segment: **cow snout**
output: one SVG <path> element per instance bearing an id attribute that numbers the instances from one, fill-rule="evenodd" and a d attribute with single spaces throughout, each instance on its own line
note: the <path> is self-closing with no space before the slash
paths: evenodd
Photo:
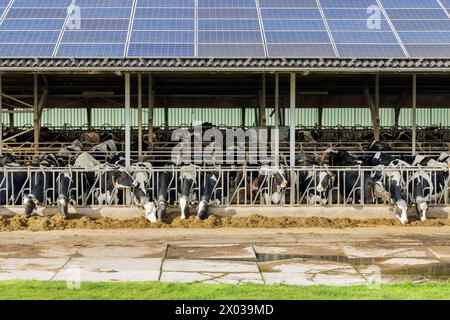
<path id="1" fill-rule="evenodd" d="M 321 185 L 320 184 L 317 188 L 317 192 L 321 193 L 325 191 L 325 188 Z"/>

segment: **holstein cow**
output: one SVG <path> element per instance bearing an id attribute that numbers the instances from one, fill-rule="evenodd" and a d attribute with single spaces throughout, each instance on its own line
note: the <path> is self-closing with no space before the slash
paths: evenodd
<path id="1" fill-rule="evenodd" d="M 229 187 L 236 182 L 237 173 L 225 175 L 228 179 L 223 180 L 221 174 L 215 171 L 209 171 L 211 172 L 206 172 L 203 176 L 204 179 L 201 188 L 201 199 L 197 211 L 197 218 L 201 220 L 206 219 L 208 216 L 211 203 L 214 200 L 216 200 L 216 204 L 222 204 L 229 191 Z"/>
<path id="2" fill-rule="evenodd" d="M 16 163 L 15 158 L 10 154 L 5 154 L 0 159 L 0 168 L 4 168 L 0 172 L 0 205 L 3 206 L 7 205 L 11 200 L 13 204 L 17 204 L 26 186 L 28 178 L 27 172 L 19 170 L 20 165 Z"/>
<path id="3" fill-rule="evenodd" d="M 306 153 L 302 152 L 296 159 L 296 167 L 314 167 L 313 169 L 301 170 L 298 177 L 299 185 L 299 190 L 302 195 L 306 195 L 308 204 L 317 204 L 326 205 L 329 200 L 329 194 L 333 184 L 334 175 L 325 167 L 320 167 L 320 163 L 309 157 Z"/>
<path id="4" fill-rule="evenodd" d="M 83 145 L 79 140 L 75 140 L 71 145 L 65 146 L 58 152 L 56 156 L 59 157 L 63 157 L 78 156 L 83 150 Z"/>
<path id="5" fill-rule="evenodd" d="M 180 197 L 179 202 L 181 213 L 181 219 L 187 219 L 189 215 L 189 206 L 192 199 L 193 201 L 193 190 L 196 183 L 197 176 L 197 172 L 200 167 L 193 165 L 189 165 L 187 166 L 183 166 L 180 171 L 180 175 L 179 180 L 180 180 L 179 191 Z"/>
<path id="6" fill-rule="evenodd" d="M 58 159 L 54 154 L 48 154 L 50 155 L 43 156 L 38 164 L 42 171 L 33 173 L 31 178 L 32 180 L 32 185 L 31 192 L 24 196 L 23 203 L 25 207 L 25 216 L 29 218 L 38 205 L 52 204 L 47 200 L 51 200 L 50 196 L 52 191 L 56 191 L 57 194 L 59 190 L 54 190 L 57 186 L 56 181 L 58 177 L 58 173 L 45 171 L 46 168 L 63 168 L 66 164 L 60 159 Z"/>
<path id="7" fill-rule="evenodd" d="M 414 174 L 409 184 L 409 189 L 410 195 L 416 206 L 417 213 L 421 221 L 426 221 L 429 203 L 434 200 L 438 200 L 445 190 L 448 184 L 449 169 L 447 164 L 432 159 L 426 160 L 421 160 L 418 157 L 415 162 L 420 163 L 421 165 L 425 163 L 426 168 L 422 168 Z"/>
<path id="8" fill-rule="evenodd" d="M 92 195 L 91 191 L 95 184 L 96 180 L 96 173 L 93 169 L 100 166 L 100 162 L 95 159 L 88 153 L 84 152 L 77 158 L 73 167 L 74 171 L 70 170 L 64 170 L 59 176 L 57 180 L 58 186 L 58 195 L 57 204 L 61 217 L 67 218 L 68 214 L 68 206 L 70 201 L 74 201 L 76 203 L 84 203 L 88 201 L 88 197 Z M 84 169 L 83 171 L 79 171 L 79 169 Z M 80 199 L 76 197 L 82 197 Z"/>
<path id="9" fill-rule="evenodd" d="M 153 204 L 154 208 L 150 209 L 150 214 L 147 215 L 147 220 L 153 223 L 156 222 L 165 220 L 166 213 L 170 200 L 170 191 L 174 184 L 174 180 L 173 167 L 166 166 L 166 170 L 157 173 L 156 177 L 157 177 L 156 203 Z"/>
<path id="10" fill-rule="evenodd" d="M 437 161 L 439 162 L 446 163 L 449 165 L 450 165 L 450 154 L 445 152 L 443 153 L 439 156 L 439 157 Z"/>
<path id="11" fill-rule="evenodd" d="M 254 201 L 262 191 L 263 200 L 266 205 L 277 204 L 284 204 L 285 200 L 285 191 L 288 186 L 288 182 L 285 169 L 282 167 L 276 167 L 274 166 L 262 165 L 258 172 L 258 177 L 251 181 L 250 191 L 251 191 Z"/>
<path id="12" fill-rule="evenodd" d="M 113 140 L 108 140 L 96 146 L 91 149 L 91 153 L 93 153 L 93 157 L 98 160 L 102 160 L 105 161 L 110 158 L 112 154 L 116 154 L 119 150 L 118 144 Z"/>
<path id="13" fill-rule="evenodd" d="M 369 173 L 359 170 L 346 170 L 338 174 L 339 189 L 341 194 L 345 199 L 346 204 L 351 197 L 353 199 L 353 203 L 361 205 L 373 203 L 374 182 L 371 178 Z M 343 167 L 353 167 L 363 165 L 362 161 L 354 157 L 345 151 L 336 152 L 332 150 L 328 150 L 330 153 L 330 163 L 332 166 Z"/>
<path id="14" fill-rule="evenodd" d="M 409 164 L 399 159 L 395 159 L 388 155 L 380 153 L 377 153 L 369 163 L 371 166 L 375 166 L 371 176 L 375 184 L 375 195 L 389 201 L 393 204 L 400 214 L 396 215 L 403 225 L 404 224 L 408 223 L 408 217 L 407 213 L 408 207 L 403 191 L 405 183 L 404 176 L 402 171 L 404 167 L 409 167 Z"/>
<path id="15" fill-rule="evenodd" d="M 152 173 L 152 165 L 149 163 L 137 163 L 132 165 L 131 169 L 133 170 L 133 177 L 136 182 L 136 185 L 133 189 L 134 201 L 135 205 L 142 206 L 145 211 L 145 217 L 150 221 L 150 216 L 154 215 L 156 210 L 155 203 L 150 200 Z"/>

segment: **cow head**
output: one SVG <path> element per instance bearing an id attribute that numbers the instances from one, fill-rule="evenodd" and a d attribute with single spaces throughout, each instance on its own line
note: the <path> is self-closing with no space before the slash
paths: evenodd
<path id="1" fill-rule="evenodd" d="M 201 200 L 203 201 L 200 201 L 197 212 L 197 217 L 199 220 L 203 220 L 207 218 L 209 209 L 209 205 L 206 200 Z"/>
<path id="2" fill-rule="evenodd" d="M 34 211 L 37 207 L 38 201 L 35 197 L 36 196 L 29 194 L 31 195 L 28 195 L 24 196 L 23 201 L 23 203 L 25 207 L 25 216 L 27 217 L 31 216 Z"/>
<path id="3" fill-rule="evenodd" d="M 182 220 L 187 219 L 187 218 L 189 214 L 189 198 L 190 197 L 182 195 L 179 202 L 181 211 L 181 218 Z"/>
<path id="4" fill-rule="evenodd" d="M 69 204 L 67 197 L 63 195 L 62 195 L 58 198 L 57 203 L 58 209 L 61 217 L 64 219 L 66 219 L 68 215 L 68 202 Z"/>
<path id="5" fill-rule="evenodd" d="M 395 207 L 398 212 L 397 216 L 402 224 L 406 224 L 409 222 L 408 218 L 407 209 L 408 211 L 408 206 L 405 200 L 399 200 L 395 203 Z"/>
<path id="6" fill-rule="evenodd" d="M 288 185 L 288 181 L 286 177 L 286 172 L 283 170 L 279 170 L 274 176 L 275 188 L 276 188 L 275 192 L 272 193 L 272 203 L 276 204 L 280 204 L 284 192 Z"/>
<path id="7" fill-rule="evenodd" d="M 144 205 L 145 212 L 145 216 L 148 221 L 152 223 L 154 223 L 158 222 L 157 207 L 155 203 L 153 202 L 148 202 L 148 203 Z"/>
<path id="8" fill-rule="evenodd" d="M 421 221 L 426 221 L 427 219 L 428 203 L 426 199 L 421 197 L 417 197 L 416 202 L 416 207 L 417 213 Z"/>
<path id="9" fill-rule="evenodd" d="M 140 184 L 133 177 L 130 173 L 125 170 L 125 168 L 121 168 L 112 172 L 112 181 L 114 188 L 123 189 L 133 188 L 138 186 Z"/>
<path id="10" fill-rule="evenodd" d="M 158 200 L 157 207 L 157 221 L 162 221 L 165 217 L 167 212 L 168 204 L 165 200 L 161 198 L 161 199 Z"/>
<path id="11" fill-rule="evenodd" d="M 318 193 L 323 193 L 327 191 L 333 184 L 334 175 L 328 170 L 328 167 L 326 167 L 326 171 L 322 171 L 318 173 L 317 189 L 316 187 L 316 189 Z"/>

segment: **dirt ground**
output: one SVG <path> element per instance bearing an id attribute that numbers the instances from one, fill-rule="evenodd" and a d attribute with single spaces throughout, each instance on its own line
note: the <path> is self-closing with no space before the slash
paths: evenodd
<path id="1" fill-rule="evenodd" d="M 186 220 L 182 220 L 174 215 L 169 217 L 164 223 L 158 223 L 152 224 L 148 222 L 143 218 L 128 220 L 116 220 L 107 218 L 97 219 L 92 219 L 85 217 L 78 217 L 72 216 L 69 220 L 64 220 L 57 216 L 48 217 L 34 216 L 28 219 L 23 216 L 20 215 L 12 217 L 0 217 L 0 232 L 27 231 L 45 231 L 75 229 L 90 229 L 97 230 L 102 229 L 106 230 L 113 229 L 169 229 L 180 228 L 185 229 L 200 228 L 207 229 L 230 228 L 244 228 L 251 229 L 255 228 L 278 229 L 307 228 L 327 228 L 338 229 L 383 226 L 394 227 L 403 227 L 397 219 L 377 219 L 361 220 L 339 219 L 315 218 L 301 218 L 287 217 L 271 218 L 259 215 L 255 215 L 247 217 L 224 217 L 210 216 L 206 221 L 199 221 L 193 216 Z M 433 219 L 426 222 L 412 221 L 407 227 L 437 227 L 450 226 L 450 220 Z"/>

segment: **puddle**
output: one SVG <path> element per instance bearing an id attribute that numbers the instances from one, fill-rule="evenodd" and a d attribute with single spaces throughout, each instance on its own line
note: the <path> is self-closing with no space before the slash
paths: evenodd
<path id="1" fill-rule="evenodd" d="M 280 254 L 260 254 L 256 253 L 256 262 L 269 262 L 290 260 L 297 259 L 317 261 L 326 262 L 333 262 L 342 264 L 361 265 L 368 265 L 384 261 L 386 258 L 349 258 L 345 256 L 341 255 L 302 255 Z"/>
<path id="2" fill-rule="evenodd" d="M 351 265 L 354 267 L 359 267 L 358 269 L 374 265 L 380 265 L 389 258 L 380 257 L 376 258 L 349 258 L 345 256 L 335 255 L 300 255 L 278 254 L 257 254 L 256 257 L 258 263 L 272 262 L 286 262 L 299 259 L 305 262 L 319 263 L 322 262 L 332 262 L 345 265 Z M 391 268 L 381 268 L 382 275 L 386 276 L 417 279 L 421 278 L 425 278 L 436 281 L 450 281 L 450 263 L 432 263 L 427 265 L 418 265 L 398 266 Z M 269 272 L 273 272 L 271 266 L 263 266 L 264 271 Z"/>
<path id="3" fill-rule="evenodd" d="M 390 276 L 411 277 L 418 278 L 423 277 L 427 278 L 431 280 L 440 281 L 450 281 L 450 263 L 444 263 L 442 264 L 436 264 L 428 266 L 417 266 L 387 270 L 383 271 L 383 275 Z"/>

